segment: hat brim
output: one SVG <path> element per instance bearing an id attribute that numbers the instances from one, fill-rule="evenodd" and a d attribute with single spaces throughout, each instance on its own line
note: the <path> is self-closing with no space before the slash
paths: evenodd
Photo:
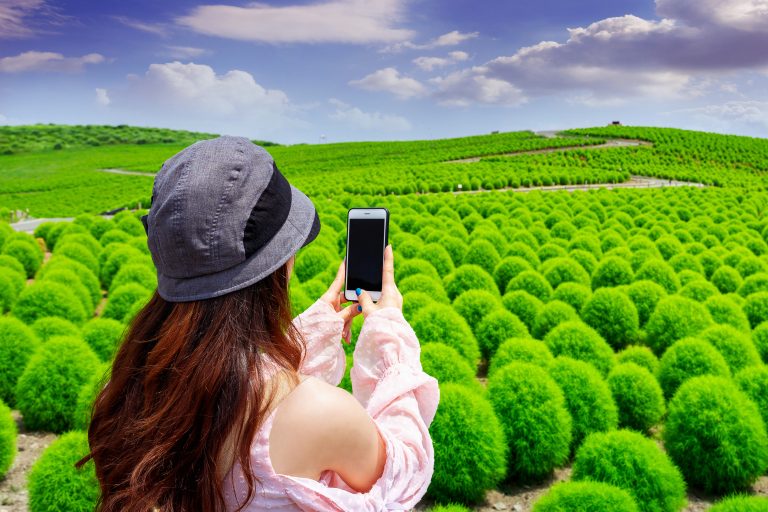
<path id="1" fill-rule="evenodd" d="M 303 193 L 291 184 L 291 206 L 289 214 L 282 227 L 269 242 L 244 261 L 234 266 L 219 272 L 199 276 L 192 278 L 178 279 L 163 275 L 158 269 L 158 293 L 164 299 L 171 302 L 181 302 L 207 299 L 223 295 L 246 287 L 268 276 L 287 262 L 299 249 L 313 240 L 319 231 L 319 223 L 315 224 L 316 212 L 313 202 Z"/>

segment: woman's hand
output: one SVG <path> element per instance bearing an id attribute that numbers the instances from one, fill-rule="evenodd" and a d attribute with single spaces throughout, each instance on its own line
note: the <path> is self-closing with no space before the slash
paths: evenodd
<path id="1" fill-rule="evenodd" d="M 360 312 L 355 304 L 353 304 L 342 309 L 341 304 L 349 302 L 344 296 L 343 290 L 345 270 L 344 260 L 342 260 L 334 280 L 329 288 L 319 299 L 331 305 L 338 314 L 344 321 L 342 333 L 342 337 L 347 344 L 350 344 L 351 328 L 351 323 L 355 316 Z"/>
<path id="2" fill-rule="evenodd" d="M 382 289 L 380 298 L 375 304 L 367 291 L 358 289 L 358 300 L 363 314 L 365 318 L 373 312 L 381 308 L 388 307 L 395 307 L 402 310 L 403 298 L 396 286 L 394 278 L 394 272 L 392 246 L 390 244 L 385 247 L 382 277 Z"/>

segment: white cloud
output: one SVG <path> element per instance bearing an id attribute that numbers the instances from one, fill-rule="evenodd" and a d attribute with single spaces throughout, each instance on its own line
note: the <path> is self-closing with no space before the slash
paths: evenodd
<path id="1" fill-rule="evenodd" d="M 381 51 L 385 53 L 394 53 L 402 51 L 405 49 L 416 49 L 421 50 L 438 48 L 439 47 L 454 46 L 479 36 L 479 32 L 463 33 L 457 30 L 455 30 L 437 37 L 426 43 L 422 44 L 416 44 L 410 41 L 405 41 L 384 47 Z"/>
<path id="2" fill-rule="evenodd" d="M 412 62 L 425 71 L 431 71 L 437 68 L 440 68 L 448 66 L 460 61 L 468 60 L 469 56 L 466 52 L 460 51 L 454 51 L 449 53 L 447 58 L 439 57 L 434 57 L 424 56 L 415 58 Z"/>
<path id="3" fill-rule="evenodd" d="M 722 104 L 710 105 L 693 108 L 677 110 L 673 112 L 685 113 L 731 122 L 736 122 L 768 126 L 768 101 L 744 100 L 746 101 L 732 101 Z"/>
<path id="4" fill-rule="evenodd" d="M 317 3 L 275 6 L 254 2 L 243 7 L 228 5 L 205 5 L 197 7 L 188 15 L 176 18 L 176 23 L 203 34 L 233 39 L 271 43 L 347 43 L 362 44 L 376 42 L 390 43 L 407 39 L 413 35 L 413 31 L 397 27 L 404 17 L 405 0 L 328 0 Z"/>
<path id="5" fill-rule="evenodd" d="M 28 38 L 47 31 L 41 29 L 40 25 L 60 25 L 68 22 L 74 18 L 59 13 L 60 8 L 49 5 L 45 0 L 0 0 L 0 39 L 7 38 Z"/>
<path id="6" fill-rule="evenodd" d="M 64 57 L 61 53 L 49 52 L 27 51 L 16 56 L 0 58 L 0 72 L 9 73 L 16 73 L 36 71 L 69 72 L 74 72 L 81 71 L 85 65 L 101 63 L 105 61 L 105 57 L 97 53 L 93 53 L 78 57 Z"/>
<path id="7" fill-rule="evenodd" d="M 187 59 L 197 57 L 211 53 L 209 50 L 194 47 L 166 45 L 166 50 L 164 54 L 175 59 Z"/>
<path id="8" fill-rule="evenodd" d="M 169 29 L 167 25 L 163 23 L 150 23 L 123 16 L 113 16 L 113 18 L 122 24 L 131 28 L 163 37 L 168 37 Z"/>
<path id="9" fill-rule="evenodd" d="M 449 74 L 448 76 L 434 78 L 429 81 L 436 85 L 437 89 L 432 95 L 440 104 L 450 106 L 468 106 L 475 103 L 509 106 L 516 106 L 526 102 L 526 97 L 520 89 L 506 81 L 487 77 L 470 69 Z"/>
<path id="10" fill-rule="evenodd" d="M 406 131 L 411 129 L 411 124 L 406 118 L 399 116 L 384 114 L 377 112 L 366 112 L 336 99 L 332 99 L 328 101 L 337 109 L 329 117 L 334 120 L 357 129 L 383 131 Z"/>
<path id="11" fill-rule="evenodd" d="M 383 91 L 391 93 L 400 98 L 403 99 L 424 95 L 427 91 L 426 87 L 420 82 L 412 78 L 403 76 L 394 68 L 391 67 L 382 69 L 370 74 L 359 80 L 352 80 L 348 84 L 364 89 L 372 91 Z"/>
<path id="12" fill-rule="evenodd" d="M 96 99 L 96 103 L 102 106 L 108 106 L 111 102 L 107 90 L 103 88 L 95 88 Z"/>
<path id="13" fill-rule="evenodd" d="M 5 123 L 8 119 L 7 117 L 2 114 L 0 114 L 0 123 Z"/>

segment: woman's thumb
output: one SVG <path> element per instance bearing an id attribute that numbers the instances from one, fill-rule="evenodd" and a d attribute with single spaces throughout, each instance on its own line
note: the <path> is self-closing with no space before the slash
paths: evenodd
<path id="1" fill-rule="evenodd" d="M 358 297 L 358 303 L 362 307 L 362 311 L 367 317 L 367 313 L 375 306 L 368 292 L 363 290 Z"/>

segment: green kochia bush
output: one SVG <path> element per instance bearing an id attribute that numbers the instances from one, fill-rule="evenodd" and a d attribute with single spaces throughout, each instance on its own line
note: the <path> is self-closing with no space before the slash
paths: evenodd
<path id="1" fill-rule="evenodd" d="M 44 256 L 40 248 L 34 241 L 30 240 L 15 239 L 5 243 L 2 248 L 2 254 L 16 258 L 24 267 L 27 279 L 33 277 L 42 263 Z"/>
<path id="2" fill-rule="evenodd" d="M 575 321 L 579 319 L 577 312 L 569 305 L 563 302 L 554 300 L 541 307 L 536 317 L 532 331 L 533 336 L 538 339 L 543 339 L 552 329 L 565 322 Z"/>
<path id="3" fill-rule="evenodd" d="M 676 342 L 664 354 L 661 359 L 658 376 L 660 384 L 667 398 L 672 397 L 682 383 L 691 378 L 703 375 L 713 375 L 727 377 L 731 375 L 728 365 L 723 357 L 709 342 L 696 338 L 686 338 Z"/>
<path id="4" fill-rule="evenodd" d="M 485 290 L 494 292 L 498 289 L 492 276 L 480 266 L 472 264 L 466 264 L 458 267 L 450 274 L 444 277 L 443 282 L 444 289 L 447 293 L 450 300 L 453 300 L 465 291 L 473 289 Z"/>
<path id="5" fill-rule="evenodd" d="M 572 282 L 588 286 L 590 283 L 590 276 L 578 262 L 572 259 L 565 257 L 557 257 L 548 260 L 542 264 L 541 271 L 544 276 L 553 288 L 557 288 L 561 284 L 567 282 Z"/>
<path id="6" fill-rule="evenodd" d="M 2 479 L 10 468 L 16 455 L 17 441 L 17 432 L 16 423 L 11 414 L 10 408 L 0 399 L 0 479 Z"/>
<path id="7" fill-rule="evenodd" d="M 715 504 L 708 512 L 768 512 L 768 498 L 760 496 L 748 496 L 735 496 L 729 497 Z"/>
<path id="8" fill-rule="evenodd" d="M 573 430 L 572 449 L 576 449 L 587 435 L 592 433 L 613 430 L 618 427 L 618 416 L 617 409 L 608 386 L 594 366 L 585 362 L 562 356 L 556 358 L 549 369 L 549 373 L 562 390 L 565 398 L 567 408 L 571 416 Z"/>
<path id="9" fill-rule="evenodd" d="M 84 339 L 102 361 L 107 361 L 113 356 L 125 328 L 125 325 L 116 320 L 105 318 L 95 318 L 83 324 L 82 335 Z"/>
<path id="10" fill-rule="evenodd" d="M 603 287 L 614 287 L 631 283 L 634 277 L 631 265 L 625 260 L 615 256 L 607 257 L 600 261 L 592 276 L 592 288 L 595 289 Z"/>
<path id="11" fill-rule="evenodd" d="M 638 312 L 639 326 L 644 326 L 653 312 L 657 304 L 666 294 L 665 288 L 652 281 L 644 280 L 642 281 L 636 281 L 627 287 L 627 294 L 634 304 Z"/>
<path id="12" fill-rule="evenodd" d="M 480 357 L 480 351 L 477 341 L 465 320 L 450 306 L 442 304 L 430 304 L 421 308 L 415 315 L 411 324 L 421 343 L 438 342 L 443 343 L 457 350 L 467 361 L 475 369 Z"/>
<path id="13" fill-rule="evenodd" d="M 514 314 L 525 323 L 530 332 L 535 322 L 535 318 L 540 310 L 544 305 L 543 302 L 534 296 L 522 290 L 508 291 L 502 298 L 503 303 L 505 308 Z"/>
<path id="14" fill-rule="evenodd" d="M 754 328 L 759 324 L 768 320 L 768 291 L 754 293 L 747 297 L 743 307 L 743 309 L 746 314 L 752 328 Z"/>
<path id="15" fill-rule="evenodd" d="M 78 394 L 83 385 L 93 374 L 99 362 L 97 357 L 86 343 L 77 338 L 65 337 L 54 337 L 42 346 L 32 357 L 17 383 L 16 394 L 18 407 L 22 414 L 26 428 L 30 430 L 45 430 L 59 433 L 70 429 Z"/>
<path id="16" fill-rule="evenodd" d="M 86 432 L 74 431 L 65 434 L 51 444 L 33 466 L 28 477 L 29 505 L 30 512 L 49 512 L 56 511 L 79 512 L 89 512 L 95 509 L 100 492 L 93 461 L 87 463 L 79 470 L 73 465 L 85 454 L 90 451 Z"/>
<path id="17" fill-rule="evenodd" d="M 647 439 L 638 433 L 626 430 L 620 430 L 606 433 L 596 433 L 589 436 L 578 451 L 574 460 L 572 478 L 576 481 L 590 480 L 608 483 L 623 489 L 634 497 L 640 511 L 647 512 L 677 512 L 686 505 L 686 485 L 679 470 L 653 440 Z"/>
<path id="18" fill-rule="evenodd" d="M 497 370 L 514 361 L 531 363 L 542 367 L 547 368 L 551 365 L 554 359 L 547 346 L 541 341 L 530 338 L 510 338 L 502 343 L 492 357 L 488 371 L 488 377 L 491 377 Z"/>
<path id="19" fill-rule="evenodd" d="M 657 305 L 646 326 L 648 346 L 659 356 L 676 341 L 686 337 L 695 335 L 712 324 L 712 319 L 707 309 L 701 304 L 690 299 L 677 296 L 671 296 L 661 299 Z"/>
<path id="20" fill-rule="evenodd" d="M 484 500 L 486 490 L 496 487 L 506 474 L 508 450 L 502 427 L 491 406 L 483 397 L 458 384 L 447 383 L 440 386 L 440 406 L 429 429 L 433 441 L 435 453 L 434 474 L 427 493 L 441 502 L 456 501 L 469 504 Z"/>
<path id="21" fill-rule="evenodd" d="M 533 270 L 530 264 L 525 259 L 515 256 L 507 256 L 500 261 L 495 268 L 493 274 L 494 278 L 501 293 L 504 293 L 507 284 L 512 279 L 522 272 Z"/>
<path id="22" fill-rule="evenodd" d="M 564 302 L 572 307 L 576 310 L 579 311 L 591 296 L 592 292 L 590 288 L 584 285 L 572 282 L 565 282 L 558 286 L 554 293 L 552 295 L 550 299 Z"/>
<path id="23" fill-rule="evenodd" d="M 511 338 L 524 338 L 529 336 L 528 330 L 524 323 L 515 315 L 504 309 L 498 309 L 486 315 L 477 328 L 476 332 L 482 355 L 487 359 L 490 359 L 497 349 L 500 344 L 505 340 Z"/>
<path id="24" fill-rule="evenodd" d="M 698 337 L 711 343 L 721 354 L 734 374 L 746 367 L 761 364 L 761 358 L 748 334 L 743 333 L 733 327 L 724 325 L 714 325 L 701 332 Z"/>
<path id="25" fill-rule="evenodd" d="M 615 363 L 615 356 L 610 347 L 595 330 L 579 321 L 562 323 L 554 329 L 545 337 L 544 342 L 554 356 L 566 356 L 587 362 L 595 366 L 602 375 L 607 375 Z"/>
<path id="26" fill-rule="evenodd" d="M 493 310 L 503 307 L 502 301 L 497 294 L 484 290 L 468 290 L 457 297 L 452 304 L 455 310 L 465 319 L 472 329 L 475 334 L 483 317 Z"/>
<path id="27" fill-rule="evenodd" d="M 18 380 L 32 355 L 37 349 L 40 343 L 34 332 L 20 320 L 12 317 L 0 317 L 0 400 L 11 406 L 15 406 L 16 402 L 15 388 Z"/>
<path id="28" fill-rule="evenodd" d="M 669 413 L 663 433 L 664 443 L 668 453 L 680 468 L 690 484 L 712 493 L 730 493 L 745 489 L 754 483 L 768 468 L 768 436 L 757 407 L 731 380 L 720 377 L 704 376 L 691 379 L 682 385 L 669 404 Z"/>
<path id="29" fill-rule="evenodd" d="M 451 303 L 440 281 L 421 274 L 408 276 L 398 283 L 398 288 L 402 294 L 417 291 L 427 293 L 434 301 L 446 304 Z"/>
<path id="30" fill-rule="evenodd" d="M 130 283 L 121 286 L 114 291 L 108 298 L 106 305 L 102 314 L 103 317 L 118 320 L 122 320 L 130 309 L 132 305 L 141 300 L 145 302 L 148 301 L 152 293 L 141 285 L 134 283 Z"/>
<path id="31" fill-rule="evenodd" d="M 105 364 L 97 366 L 97 369 L 81 388 L 77 396 L 77 400 L 72 419 L 72 429 L 87 431 L 90 423 L 93 404 L 96 398 L 103 387 L 108 377 L 109 366 Z"/>
<path id="32" fill-rule="evenodd" d="M 601 482 L 594 482 L 588 481 L 582 482 L 568 481 L 558 483 L 553 486 L 540 498 L 536 501 L 532 510 L 534 512 L 637 512 L 638 508 L 633 498 L 627 491 L 612 485 Z"/>
<path id="33" fill-rule="evenodd" d="M 468 247 L 462 261 L 462 265 L 477 265 L 484 269 L 490 275 L 501 260 L 498 252 L 494 246 L 490 241 L 483 239 L 475 239 Z"/>
<path id="34" fill-rule="evenodd" d="M 523 271 L 514 278 L 510 280 L 505 289 L 506 291 L 521 290 L 526 292 L 543 301 L 548 301 L 552 293 L 552 288 L 549 282 L 540 274 L 534 271 Z"/>
<path id="35" fill-rule="evenodd" d="M 41 342 L 45 342 L 49 339 L 55 336 L 71 336 L 80 337 L 80 329 L 69 321 L 59 317 L 43 317 L 38 319 L 30 326 L 36 335 Z"/>
<path id="36" fill-rule="evenodd" d="M 763 322 L 756 327 L 752 333 L 752 339 L 764 363 L 768 363 L 768 322 Z"/>
<path id="37" fill-rule="evenodd" d="M 709 297 L 705 304 L 714 322 L 723 325 L 729 325 L 747 334 L 750 330 L 750 324 L 745 312 L 742 309 L 739 303 L 735 302 L 731 296 L 726 296 L 721 295 Z"/>
<path id="38" fill-rule="evenodd" d="M 325 249 L 318 247 L 312 247 L 310 246 L 303 249 L 296 257 L 295 270 L 297 276 L 301 282 L 305 282 L 329 267 L 334 260 L 333 255 Z"/>
<path id="39" fill-rule="evenodd" d="M 748 367 L 736 374 L 735 381 L 743 392 L 757 405 L 764 422 L 768 425 L 768 366 L 762 365 Z"/>
<path id="40" fill-rule="evenodd" d="M 608 376 L 608 383 L 614 400 L 618 409 L 619 427 L 632 429 L 643 433 L 647 432 L 660 421 L 665 411 L 665 404 L 662 390 L 654 376 L 645 368 L 634 363 L 630 362 L 621 364 L 612 369 Z"/>
<path id="41" fill-rule="evenodd" d="M 112 280 L 109 292 L 110 295 L 119 287 L 125 284 L 132 283 L 137 283 L 149 290 L 154 290 L 157 286 L 157 277 L 156 270 L 147 265 L 136 263 L 126 263 L 119 270 Z"/>
<path id="42" fill-rule="evenodd" d="M 25 288 L 19 297 L 12 311 L 14 315 L 29 325 L 39 318 L 51 316 L 59 316 L 79 326 L 87 316 L 82 304 L 67 286 L 53 281 L 36 281 Z"/>
<path id="43" fill-rule="evenodd" d="M 648 347 L 639 345 L 632 345 L 619 352 L 616 357 L 617 363 L 623 363 L 632 362 L 647 369 L 652 374 L 656 374 L 659 366 L 659 360 Z"/>
<path id="44" fill-rule="evenodd" d="M 78 262 L 65 257 L 54 255 L 48 261 L 36 274 L 36 279 L 40 280 L 44 279 L 47 273 L 51 271 L 60 269 L 69 270 L 76 274 L 89 293 L 91 297 L 93 304 L 98 304 L 102 297 L 101 285 L 96 275 L 82 264 Z"/>
<path id="45" fill-rule="evenodd" d="M 613 347 L 619 350 L 636 339 L 639 326 L 639 320 L 637 310 L 629 297 L 617 290 L 608 288 L 600 288 L 594 293 L 581 310 L 581 318 L 598 332 Z"/>
<path id="46" fill-rule="evenodd" d="M 485 389 L 475 377 L 475 371 L 470 366 L 460 353 L 450 346 L 437 342 L 424 344 L 421 348 L 421 361 L 424 372 L 436 378 L 440 384 L 451 382 L 463 385 L 475 391 L 484 393 Z"/>
<path id="47" fill-rule="evenodd" d="M 489 379 L 488 390 L 492 404 L 502 424 L 510 450 L 509 459 L 509 475 L 522 480 L 536 480 L 548 476 L 555 467 L 563 464 L 567 461 L 572 434 L 572 420 L 566 408 L 562 391 L 544 369 L 528 363 L 513 362 L 500 369 Z"/>

